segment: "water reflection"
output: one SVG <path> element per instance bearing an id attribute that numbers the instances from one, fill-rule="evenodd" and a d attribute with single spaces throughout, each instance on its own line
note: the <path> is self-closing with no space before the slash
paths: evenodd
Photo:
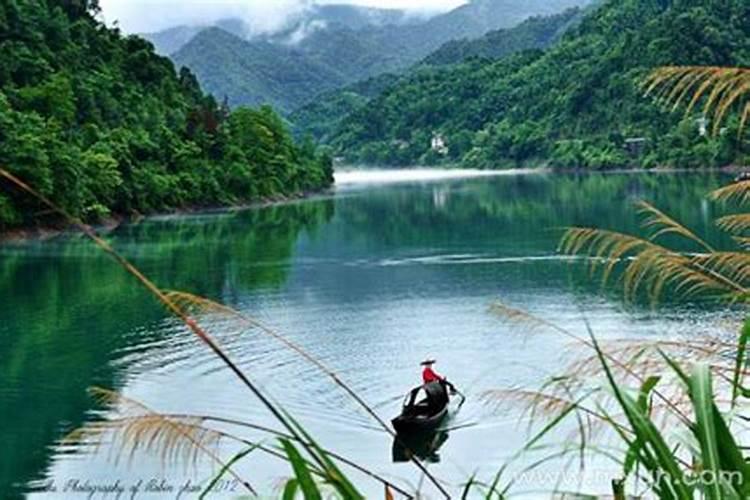
<path id="1" fill-rule="evenodd" d="M 428 432 L 416 435 L 405 437 L 394 438 L 392 449 L 392 459 L 394 463 L 403 463 L 411 461 L 414 456 L 425 462 L 435 464 L 440 463 L 441 459 L 439 451 L 449 438 L 449 431 L 438 431 L 436 432 Z"/>
<path id="2" fill-rule="evenodd" d="M 693 334 L 714 326 L 723 312 L 695 306 L 667 306 L 656 315 L 645 309 L 623 309 L 618 301 L 601 296 L 585 274 L 555 252 L 560 226 L 589 225 L 640 233 L 641 229 L 632 201 L 645 198 L 720 247 L 724 238 L 711 223 L 718 208 L 703 201 L 705 194 L 722 183 L 721 175 L 642 175 L 570 176 L 523 175 L 342 188 L 333 199 L 309 201 L 231 214 L 164 218 L 122 228 L 108 236 L 113 244 L 162 287 L 185 290 L 215 299 L 267 321 L 332 366 L 368 401 L 387 401 L 415 376 L 415 365 L 427 354 L 436 355 L 461 385 L 475 391 L 532 382 L 561 363 L 562 344 L 554 339 L 521 339 L 499 325 L 486 308 L 499 297 L 575 330 L 583 307 L 597 335 L 643 337 Z M 54 445 L 67 430 L 99 415 L 85 391 L 91 384 L 119 389 L 162 410 L 203 412 L 209 408 L 223 415 L 268 424 L 268 418 L 205 352 L 112 262 L 79 237 L 0 247 L 0 435 L 0 491 L 21 497 L 21 486 L 31 480 L 85 473 L 110 477 L 119 470 L 104 460 L 80 463 Z M 226 345 L 238 363 L 325 443 L 376 469 L 401 477 L 412 469 L 390 463 L 388 436 L 369 430 L 370 421 L 330 384 L 289 352 L 257 336 L 228 336 Z M 492 419 L 469 393 L 469 400 L 457 423 L 480 421 L 480 426 L 428 440 L 426 451 L 440 457 L 437 473 L 449 480 L 465 480 L 464 469 L 497 467 L 523 438 L 510 426 Z M 249 474 L 267 483 L 288 472 L 284 464 L 252 462 Z M 388 418 L 398 413 L 398 401 L 378 409 Z"/>
<path id="3" fill-rule="evenodd" d="M 162 367 L 180 345 L 196 346 L 181 329 L 159 327 L 165 315 L 159 306 L 122 270 L 85 239 L 72 235 L 45 241 L 0 246 L 0 406 L 0 491 L 3 498 L 21 498 L 25 484 L 44 478 L 57 439 L 95 415 L 86 389 L 93 385 L 121 389 L 135 373 L 131 367 Z M 109 235 L 113 245 L 160 285 L 215 296 L 226 290 L 276 289 L 284 283 L 296 240 L 301 233 L 313 235 L 318 225 L 326 223 L 333 216 L 333 203 L 329 200 L 217 216 L 167 218 L 124 227 Z"/>

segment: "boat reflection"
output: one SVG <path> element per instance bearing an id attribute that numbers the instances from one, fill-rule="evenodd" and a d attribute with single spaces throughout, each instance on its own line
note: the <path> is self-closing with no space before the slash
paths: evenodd
<path id="1" fill-rule="evenodd" d="M 439 450 L 449 438 L 449 433 L 446 431 L 434 431 L 404 436 L 400 436 L 394 439 L 392 450 L 392 458 L 394 463 L 408 462 L 414 456 L 425 462 L 432 463 L 439 463 L 441 459 Z"/>

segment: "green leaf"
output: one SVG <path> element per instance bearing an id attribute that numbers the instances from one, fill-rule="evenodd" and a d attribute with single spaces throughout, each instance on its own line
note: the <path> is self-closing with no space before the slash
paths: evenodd
<path id="1" fill-rule="evenodd" d="M 638 437 L 629 446 L 626 455 L 623 469 L 624 477 L 628 477 L 637 463 L 639 458 L 643 443 Z M 658 376 L 651 376 L 645 380 L 639 393 L 638 404 L 641 409 L 646 414 L 649 410 L 648 402 L 650 393 L 660 380 L 662 378 Z"/>
<path id="2" fill-rule="evenodd" d="M 306 500 L 322 500 L 321 494 L 313 479 L 309 469 L 307 463 L 290 441 L 286 439 L 280 439 L 288 459 L 291 464 L 300 487 Z"/>
<path id="3" fill-rule="evenodd" d="M 721 473 L 716 429 L 714 418 L 714 406 L 711 375 L 708 365 L 700 363 L 695 366 L 690 381 L 690 393 L 696 418 L 695 432 L 701 447 L 701 459 L 703 470 L 711 471 L 715 480 L 702 485 L 707 498 L 717 500 L 722 498 L 720 485 L 718 479 Z"/>
<path id="4" fill-rule="evenodd" d="M 742 498 L 746 498 L 750 497 L 750 469 L 740 449 L 725 420 L 719 411 L 714 403 L 713 409 L 716 433 L 721 464 L 721 471 L 738 472 L 741 474 L 741 484 L 733 485 L 741 494 Z"/>
<path id="5" fill-rule="evenodd" d="M 742 381 L 741 380 L 741 376 L 743 372 L 748 366 L 748 360 L 746 356 L 748 339 L 750 339 L 750 318 L 747 318 L 744 323 L 738 341 L 737 352 L 735 362 L 732 384 L 732 407 L 734 407 L 741 391 L 744 397 L 748 397 L 745 390 L 741 390 Z"/>
<path id="6" fill-rule="evenodd" d="M 640 390 L 638 400 L 639 405 L 644 412 L 648 412 L 648 400 L 650 393 L 657 384 L 661 380 L 661 376 L 651 376 L 646 379 L 643 383 Z"/>
<path id="7" fill-rule="evenodd" d="M 624 479 L 613 479 L 612 484 L 613 494 L 614 500 L 626 500 L 625 489 L 625 483 Z"/>
<path id="8" fill-rule="evenodd" d="M 738 491 L 743 498 L 750 496 L 750 470 L 740 449 L 725 420 L 712 400 L 711 409 L 713 417 L 713 424 L 719 459 L 719 470 L 723 473 L 739 473 L 741 477 L 740 484 L 730 484 L 725 481 L 725 489 L 721 492 L 725 495 L 735 494 L 734 490 Z M 695 401 L 698 396 L 694 393 L 698 389 L 692 379 L 687 379 L 687 385 L 691 400 Z M 669 360 L 672 365 L 681 377 L 686 377 L 676 364 Z M 699 432 L 706 432 L 696 426 L 692 429 L 700 440 Z"/>
<path id="9" fill-rule="evenodd" d="M 294 500 L 298 487 L 299 487 L 299 483 L 297 479 L 292 478 L 288 480 L 283 491 L 282 500 Z"/>
<path id="10" fill-rule="evenodd" d="M 305 448 L 321 466 L 325 474 L 326 480 L 332 484 L 344 498 L 351 499 L 360 499 L 364 497 L 354 486 L 344 474 L 329 457 L 325 451 L 291 415 L 287 414 L 285 415 L 304 439 L 303 445 Z"/>
<path id="11" fill-rule="evenodd" d="M 690 488 L 685 484 L 683 474 L 677 463 L 674 455 L 656 426 L 633 398 L 619 388 L 616 382 L 603 353 L 595 337 L 591 333 L 591 340 L 601 364 L 605 372 L 607 379 L 637 438 L 643 441 L 645 450 L 647 446 L 653 453 L 655 463 L 644 462 L 644 465 L 648 466 L 653 477 L 663 478 L 655 487 L 661 486 L 660 491 L 661 495 L 666 498 L 675 497 L 682 500 L 692 500 L 693 496 Z"/>

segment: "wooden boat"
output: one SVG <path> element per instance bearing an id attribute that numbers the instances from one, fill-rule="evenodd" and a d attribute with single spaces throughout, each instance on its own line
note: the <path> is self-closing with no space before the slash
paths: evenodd
<path id="1" fill-rule="evenodd" d="M 398 434 L 409 434 L 422 433 L 437 430 L 448 414 L 449 396 L 445 385 L 438 382 L 433 382 L 412 389 L 405 397 L 401 414 L 392 420 L 392 425 Z"/>

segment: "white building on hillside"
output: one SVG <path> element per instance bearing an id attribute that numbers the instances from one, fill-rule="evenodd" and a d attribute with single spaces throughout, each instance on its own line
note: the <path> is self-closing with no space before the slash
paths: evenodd
<path id="1" fill-rule="evenodd" d="M 442 134 L 437 133 L 433 133 L 433 136 L 431 142 L 431 149 L 439 154 L 444 155 L 448 155 L 448 147 L 445 139 Z"/>

